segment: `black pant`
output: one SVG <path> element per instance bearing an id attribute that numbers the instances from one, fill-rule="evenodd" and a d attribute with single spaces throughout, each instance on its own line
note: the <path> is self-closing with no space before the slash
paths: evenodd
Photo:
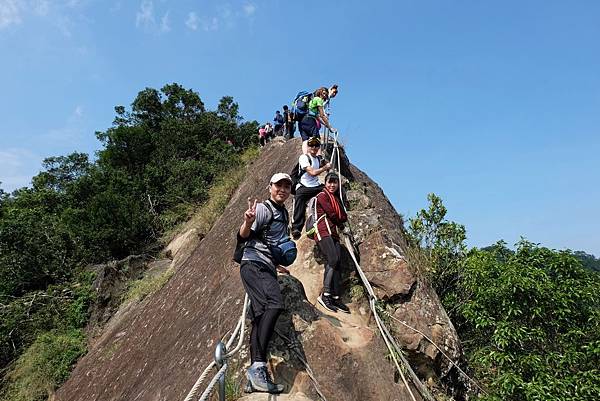
<path id="1" fill-rule="evenodd" d="M 339 241 L 329 236 L 323 238 L 318 243 L 319 248 L 324 255 L 327 261 L 325 267 L 323 283 L 323 292 L 331 295 L 338 296 L 341 294 L 340 288 L 341 284 L 340 261 L 341 253 L 341 249 Z"/>
<path id="2" fill-rule="evenodd" d="M 292 231 L 297 231 L 301 232 L 303 228 L 305 221 L 305 212 L 306 206 L 309 200 L 314 196 L 321 192 L 324 186 L 320 185 L 316 187 L 310 187 L 300 186 L 296 191 L 294 202 L 294 211 L 292 227 Z"/>
<path id="3" fill-rule="evenodd" d="M 285 131 L 286 131 L 285 135 L 286 139 L 292 139 L 294 136 L 295 127 L 295 123 L 293 122 L 289 122 L 285 124 Z"/>
<path id="4" fill-rule="evenodd" d="M 252 321 L 252 326 L 250 336 L 250 346 L 251 362 L 267 362 L 267 355 L 268 345 L 272 336 L 278 317 L 282 310 L 280 309 L 267 309 L 263 314 L 258 317 L 255 317 Z"/>

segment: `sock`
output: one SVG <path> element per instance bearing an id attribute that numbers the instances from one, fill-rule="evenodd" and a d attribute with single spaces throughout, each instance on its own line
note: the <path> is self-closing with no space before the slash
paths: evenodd
<path id="1" fill-rule="evenodd" d="M 249 367 L 253 370 L 254 370 L 260 367 L 267 366 L 266 362 L 255 362 Z"/>
<path id="2" fill-rule="evenodd" d="M 323 296 L 329 297 L 331 294 L 326 292 L 325 293 L 324 291 Z"/>

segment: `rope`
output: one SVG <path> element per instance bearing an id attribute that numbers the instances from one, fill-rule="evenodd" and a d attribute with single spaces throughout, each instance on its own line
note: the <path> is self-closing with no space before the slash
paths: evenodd
<path id="1" fill-rule="evenodd" d="M 224 357 L 226 360 L 240 350 L 243 340 L 243 334 L 245 330 L 245 318 L 248 305 L 249 303 L 248 296 L 246 293 L 244 300 L 244 304 L 241 315 L 235 328 L 234 331 L 226 344 L 226 349 L 229 349 L 235 338 L 239 335 L 238 343 L 235 348 L 228 352 Z M 184 400 L 185 401 L 192 401 L 196 396 L 198 390 L 208 375 L 211 369 L 216 366 L 216 362 L 212 361 L 205 369 L 196 382 Z M 212 380 L 216 383 L 215 378 L 219 376 L 219 371 Z M 227 362 L 223 365 L 226 366 Z"/>
<path id="2" fill-rule="evenodd" d="M 367 291 L 369 299 L 369 306 L 374 316 L 381 335 L 390 353 L 396 367 L 413 401 L 417 401 L 407 381 L 403 370 L 398 362 L 399 357 L 407 371 L 410 372 L 412 381 L 417 387 L 424 398 L 431 401 L 436 401 L 429 392 L 416 375 L 408 362 L 403 356 L 400 348 L 395 341 L 379 315 L 375 304 L 377 298 L 370 283 L 359 264 L 356 257 L 353 246 L 349 237 L 344 234 L 344 241 L 358 272 L 362 282 Z M 338 133 L 336 132 L 334 138 L 334 148 L 332 156 L 332 160 L 337 164 L 338 178 L 341 185 L 341 161 L 338 140 Z M 340 196 L 342 200 L 342 185 L 339 186 Z M 348 222 L 348 227 L 352 233 L 351 225 Z M 342 203 L 347 214 L 346 208 L 342 201 Z"/>
<path id="3" fill-rule="evenodd" d="M 207 401 L 218 380 L 224 375 L 226 370 L 228 366 L 226 362 L 225 362 L 221 368 L 213 378 L 205 390 L 202 394 L 198 401 Z"/>
<path id="4" fill-rule="evenodd" d="M 325 397 L 320 388 L 320 386 L 310 366 L 298 349 L 298 345 L 286 336 L 282 334 L 279 330 L 275 329 L 275 331 L 279 337 L 283 339 L 296 356 L 302 363 L 314 386 L 317 393 L 322 400 L 323 401 L 327 401 L 326 397 Z"/>
<path id="5" fill-rule="evenodd" d="M 473 383 L 485 396 L 489 394 L 472 378 L 459 367 L 440 347 L 431 339 L 425 334 L 419 330 L 411 326 L 400 320 L 394 316 L 388 313 L 386 313 L 387 316 L 399 323 L 416 332 L 420 334 L 428 341 L 437 349 L 438 349 L 443 356 L 463 375 Z"/>

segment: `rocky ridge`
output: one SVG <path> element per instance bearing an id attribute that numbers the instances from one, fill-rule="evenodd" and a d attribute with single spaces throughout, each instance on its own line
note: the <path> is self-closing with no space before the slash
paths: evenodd
<path id="1" fill-rule="evenodd" d="M 286 142 L 277 141 L 265 148 L 230 201 L 224 213 L 201 241 L 194 232 L 187 231 L 175 240 L 170 247 L 175 272 L 169 282 L 157 292 L 119 314 L 92 343 L 89 353 L 81 359 L 71 377 L 57 393 L 58 400 L 183 400 L 201 372 L 210 361 L 217 341 L 232 330 L 241 311 L 244 294 L 236 264 L 230 260 L 247 197 L 265 199 L 268 177 L 279 171 L 289 172 L 295 164 L 299 140 Z M 387 350 L 374 325 L 365 298 L 345 296 L 352 313 L 348 315 L 328 313 L 316 305 L 322 279 L 323 263 L 312 241 L 304 237 L 298 242 L 299 258 L 290 268 L 292 275 L 279 277 L 287 311 L 279 318 L 271 352 L 271 367 L 276 378 L 286 384 L 285 395 L 276 398 L 282 400 L 318 400 L 317 385 L 328 400 L 411 400 L 410 395 L 397 376 L 394 366 L 386 359 Z M 389 302 L 391 314 L 407 325 L 389 322 L 411 365 L 428 384 L 445 383 L 451 386 L 457 399 L 464 397 L 461 383 L 450 383 L 453 367 L 425 337 L 431 338 L 454 362 L 461 359 L 460 341 L 436 294 L 404 256 L 406 248 L 403 235 L 403 222 L 379 187 L 362 172 L 344 160 L 342 172 L 353 184 L 347 194 L 351 207 L 350 220 L 361 265 L 380 298 Z M 248 352 L 246 346 L 230 361 L 232 382 L 241 385 Z M 359 288 L 352 262 L 347 253 L 343 259 L 346 290 Z M 308 362 L 316 380 L 316 385 L 309 377 L 302 361 Z M 249 400 L 267 399 L 265 395 L 251 394 L 240 399 Z"/>

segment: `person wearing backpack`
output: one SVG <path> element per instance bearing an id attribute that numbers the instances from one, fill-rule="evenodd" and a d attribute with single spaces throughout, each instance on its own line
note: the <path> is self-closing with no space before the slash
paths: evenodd
<path id="1" fill-rule="evenodd" d="M 273 120 L 275 124 L 274 125 L 275 136 L 282 136 L 283 134 L 283 129 L 285 121 L 283 116 L 280 112 L 278 109 Z"/>
<path id="2" fill-rule="evenodd" d="M 289 109 L 287 105 L 283 105 L 283 113 L 285 129 L 285 139 L 292 139 L 294 135 L 295 127 L 295 122 L 293 121 L 292 114 Z"/>
<path id="3" fill-rule="evenodd" d="M 294 208 L 292 227 L 292 236 L 295 240 L 300 238 L 302 229 L 305 222 L 305 211 L 308 200 L 323 190 L 323 185 L 319 183 L 318 175 L 331 169 L 331 164 L 327 162 L 322 166 L 322 159 L 318 154 L 321 142 L 318 136 L 307 139 L 308 153 L 300 156 L 298 162 L 300 177 L 295 189 Z"/>
<path id="4" fill-rule="evenodd" d="M 341 288 L 341 277 L 340 268 L 341 248 L 338 230 L 347 220 L 347 216 L 342 203 L 338 195 L 339 183 L 338 175 L 334 172 L 329 172 L 326 176 L 324 189 L 316 196 L 315 219 L 315 239 L 320 250 L 325 257 L 326 261 L 323 282 L 323 289 L 321 294 L 318 298 L 318 302 L 325 308 L 333 312 L 341 311 L 346 313 L 350 313 L 349 308 L 340 300 Z"/>
<path id="5" fill-rule="evenodd" d="M 304 115 L 299 125 L 300 133 L 303 141 L 302 148 L 303 153 L 306 154 L 308 150 L 308 146 L 307 142 L 310 137 L 320 137 L 319 133 L 321 124 L 325 125 L 331 132 L 335 132 L 335 129 L 331 126 L 327 116 L 324 110 L 324 105 L 328 97 L 329 90 L 325 87 L 321 87 L 315 91 L 311 99 L 308 104 L 308 113 Z"/>
<path id="6" fill-rule="evenodd" d="M 248 209 L 244 212 L 243 221 L 238 233 L 238 246 L 233 260 L 239 261 L 242 282 L 251 302 L 249 313 L 252 323 L 250 337 L 250 346 L 251 366 L 247 369 L 248 391 L 257 391 L 277 394 L 283 391 L 284 385 L 274 383 L 267 369 L 267 349 L 279 316 L 284 307 L 283 299 L 277 278 L 277 272 L 282 264 L 286 266 L 292 263 L 296 255 L 295 243 L 289 238 L 288 215 L 284 203 L 290 196 L 292 180 L 288 174 L 278 172 L 270 179 L 269 188 L 270 198 L 262 203 L 248 199 Z M 294 252 L 288 252 L 292 247 Z"/>

